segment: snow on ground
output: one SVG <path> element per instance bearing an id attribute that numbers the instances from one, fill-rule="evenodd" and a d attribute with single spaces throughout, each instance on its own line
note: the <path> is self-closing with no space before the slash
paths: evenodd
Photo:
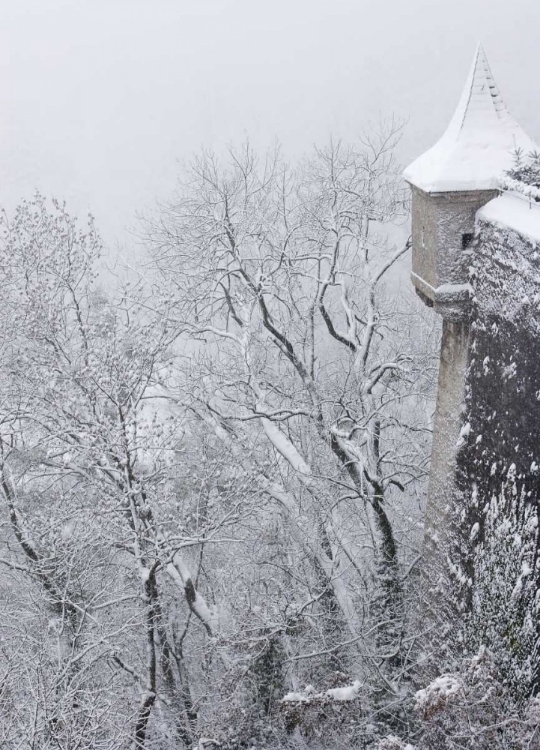
<path id="1" fill-rule="evenodd" d="M 331 698 L 338 701 L 349 701 L 354 699 L 358 696 L 361 686 L 360 681 L 356 680 L 349 686 L 330 689 L 326 691 L 326 695 Z"/>
<path id="2" fill-rule="evenodd" d="M 503 228 L 508 228 L 516 231 L 521 235 L 529 238 L 534 242 L 540 242 L 540 205 L 516 193 L 505 193 L 489 202 L 477 212 L 477 218 L 482 219 Z"/>
<path id="3" fill-rule="evenodd" d="M 443 674 L 437 678 L 424 689 L 418 691 L 415 695 L 415 706 L 417 711 L 425 714 L 444 705 L 446 701 L 459 693 L 463 688 L 463 683 L 456 675 L 450 674 Z"/>
<path id="4" fill-rule="evenodd" d="M 289 692 L 282 698 L 282 702 L 309 702 L 312 700 L 319 700 L 323 698 L 329 698 L 335 701 L 352 701 L 358 697 L 361 687 L 361 681 L 355 680 L 352 684 L 347 686 L 329 689 L 322 693 L 316 693 L 312 686 L 308 686 L 301 692 Z"/>

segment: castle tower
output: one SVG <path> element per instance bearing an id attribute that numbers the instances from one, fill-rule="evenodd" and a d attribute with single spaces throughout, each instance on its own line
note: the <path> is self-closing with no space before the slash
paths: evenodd
<path id="1" fill-rule="evenodd" d="M 512 164 L 512 154 L 518 148 L 528 153 L 536 148 L 507 110 L 491 73 L 483 48 L 479 45 L 475 54 L 471 70 L 456 111 L 446 131 L 439 141 L 405 170 L 404 177 L 412 188 L 412 244 L 413 252 L 412 281 L 422 299 L 449 320 L 461 320 L 466 310 L 470 245 L 474 236 L 476 211 L 498 194 L 499 179 Z"/>
<path id="2" fill-rule="evenodd" d="M 527 154 L 537 149 L 507 110 L 492 75 L 483 49 L 480 45 L 475 54 L 471 70 L 456 111 L 446 131 L 439 141 L 405 170 L 404 176 L 412 190 L 412 282 L 423 301 L 442 315 L 443 324 L 438 389 L 426 521 L 425 547 L 428 558 L 436 554 L 449 528 L 449 512 L 460 502 L 457 463 L 459 448 L 467 438 L 465 396 L 467 372 L 471 360 L 470 295 L 469 274 L 478 251 L 477 224 L 479 209 L 498 200 L 500 179 L 513 163 L 513 155 L 518 148 Z"/>

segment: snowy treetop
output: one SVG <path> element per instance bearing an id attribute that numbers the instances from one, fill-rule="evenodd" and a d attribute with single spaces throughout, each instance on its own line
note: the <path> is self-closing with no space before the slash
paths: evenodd
<path id="1" fill-rule="evenodd" d="M 404 172 L 405 179 L 426 192 L 440 192 L 497 189 L 502 175 L 512 164 L 512 155 L 518 148 L 528 153 L 536 150 L 535 144 L 524 132 L 506 108 L 492 74 L 483 47 L 479 45 L 475 54 L 472 67 L 456 111 L 445 133 L 435 145 L 411 164 Z"/>

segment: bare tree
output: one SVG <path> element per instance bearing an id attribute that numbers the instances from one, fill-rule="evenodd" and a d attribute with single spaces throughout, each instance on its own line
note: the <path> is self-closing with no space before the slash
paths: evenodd
<path id="1" fill-rule="evenodd" d="M 406 218 L 407 210 L 393 154 L 400 130 L 392 125 L 353 149 L 334 142 L 293 170 L 286 165 L 276 149 L 260 161 L 248 146 L 230 152 L 225 166 L 211 153 L 197 158 L 176 196 L 147 227 L 159 270 L 175 298 L 172 314 L 187 353 L 185 367 L 166 385 L 170 400 L 188 408 L 225 445 L 234 464 L 253 480 L 256 493 L 281 515 L 294 541 L 342 622 L 342 635 L 330 648 L 338 653 L 340 640 L 358 646 L 394 698 L 412 645 L 405 631 L 404 588 L 417 553 L 409 534 L 401 547 L 403 523 L 412 512 L 425 476 L 429 442 L 428 405 L 433 371 L 432 353 L 418 307 L 400 290 L 396 269 L 410 246 L 407 240 L 394 245 L 388 234 Z M 388 677 L 391 671 L 400 676 L 396 684 Z"/>
<path id="2" fill-rule="evenodd" d="M 59 203 L 50 207 L 41 197 L 20 207 L 12 221 L 4 218 L 0 262 L 4 303 L 0 315 L 0 564 L 4 571 L 1 608 L 0 736 L 6 748 L 187 748 L 215 737 L 233 747 L 251 746 L 254 737 L 281 745 L 290 730 L 309 726 L 282 709 L 281 696 L 312 683 L 331 731 L 325 688 L 362 695 L 364 707 L 342 737 L 350 745 L 376 715 L 407 722 L 400 714 L 420 632 L 413 622 L 423 494 L 430 433 L 433 338 L 413 298 L 399 287 L 408 246 L 402 224 L 407 212 L 392 153 L 399 132 L 392 128 L 355 148 L 333 143 L 291 169 L 276 150 L 259 161 L 249 147 L 230 152 L 226 166 L 208 154 L 196 160 L 178 195 L 147 228 L 160 279 L 100 284 L 100 240 L 92 222 L 82 231 Z"/>
<path id="3" fill-rule="evenodd" d="M 24 679 L 33 686 L 21 706 L 24 729 L 17 729 L 28 743 L 33 736 L 44 747 L 91 747 L 109 728 L 120 744 L 131 739 L 135 747 L 144 747 L 155 702 L 169 717 L 172 735 L 186 746 L 192 743 L 193 709 L 185 664 L 173 645 L 164 602 L 179 600 L 209 634 L 212 630 L 210 612 L 194 581 L 185 555 L 234 517 L 234 509 L 219 520 L 208 517 L 191 533 L 169 517 L 171 507 L 183 508 L 183 498 L 175 497 L 174 464 L 180 438 L 179 422 L 168 422 L 159 405 L 159 373 L 170 365 L 171 334 L 164 306 L 158 318 L 142 314 L 123 292 L 113 304 L 95 283 L 100 242 L 92 224 L 82 233 L 60 205 L 49 208 L 39 196 L 34 203 L 21 206 L 13 222 L 5 224 L 5 242 L 2 253 L 5 295 L 2 376 L 5 397 L 0 410 L 1 489 L 5 532 L 1 562 L 16 580 L 26 579 L 30 599 L 37 596 L 42 604 L 25 639 L 36 661 Z M 120 712 L 114 709 L 119 690 L 126 697 Z M 7 629 L 16 640 L 20 625 Z"/>

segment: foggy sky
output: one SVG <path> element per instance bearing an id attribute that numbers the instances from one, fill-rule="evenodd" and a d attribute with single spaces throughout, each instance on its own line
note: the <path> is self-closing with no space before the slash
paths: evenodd
<path id="1" fill-rule="evenodd" d="M 219 148 L 248 134 L 257 146 L 269 146 L 277 137 L 291 159 L 333 134 L 350 140 L 370 122 L 393 113 L 408 120 L 402 150 L 402 160 L 412 159 L 439 138 L 455 108 L 478 41 L 482 40 L 505 102 L 530 137 L 540 143 L 540 0 L 265 0 L 0 0 L 0 204 L 10 209 L 23 197 L 30 197 L 35 188 L 68 201 L 68 206 L 80 215 L 91 209 L 107 242 L 127 247 L 132 242 L 126 228 L 134 225 L 134 214 L 171 193 L 181 162 L 203 146 Z"/>

